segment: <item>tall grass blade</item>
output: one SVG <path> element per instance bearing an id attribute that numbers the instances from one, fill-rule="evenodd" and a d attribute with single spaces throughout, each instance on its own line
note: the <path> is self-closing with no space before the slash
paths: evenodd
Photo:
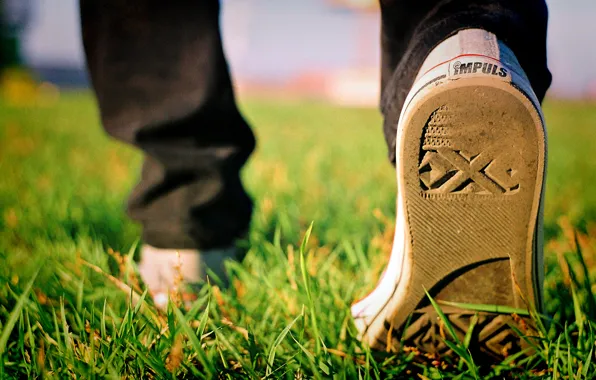
<path id="1" fill-rule="evenodd" d="M 0 360 L 3 360 L 3 356 L 6 351 L 6 349 L 9 337 L 18 320 L 22 310 L 29 296 L 29 294 L 37 277 L 39 273 L 40 269 L 38 269 L 26 285 L 22 293 L 19 297 L 15 306 L 9 315 L 4 325 L 4 327 L 0 336 Z"/>
<path id="2" fill-rule="evenodd" d="M 186 319 L 180 310 L 176 307 L 172 305 L 173 311 L 181 327 L 191 343 L 192 346 L 197 355 L 199 361 L 203 367 L 203 371 L 205 372 L 205 378 L 210 379 L 212 378 L 216 371 L 212 364 L 208 358 L 205 351 L 201 345 L 201 343 L 199 339 L 195 333 L 189 325 Z"/>
<path id="3" fill-rule="evenodd" d="M 266 376 L 270 376 L 272 372 L 277 348 L 285 338 L 295 323 L 300 319 L 304 317 L 303 312 L 301 314 L 294 318 L 282 331 L 275 340 L 269 350 L 268 358 L 267 360 L 268 364 L 266 372 Z"/>
<path id="4" fill-rule="evenodd" d="M 313 227 L 312 221 L 305 234 L 300 247 L 300 262 L 301 272 L 309 305 L 309 310 L 310 316 L 315 342 L 316 354 L 319 355 L 321 351 L 321 344 L 323 344 L 320 334 L 317 322 L 316 313 L 315 307 L 311 292 L 309 276 L 306 266 L 305 252 L 306 254 L 306 246 L 310 237 Z"/>

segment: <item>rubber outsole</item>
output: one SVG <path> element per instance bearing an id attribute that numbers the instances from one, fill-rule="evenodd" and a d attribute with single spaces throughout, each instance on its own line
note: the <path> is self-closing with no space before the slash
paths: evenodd
<path id="1" fill-rule="evenodd" d="M 404 268 L 408 268 L 408 275 L 402 275 L 398 287 L 379 315 L 366 329 L 364 336 L 373 347 L 382 348 L 404 344 L 414 345 L 430 352 L 444 352 L 445 346 L 435 333 L 440 326 L 425 294 L 425 289 L 438 301 L 508 306 L 518 308 L 541 307 L 541 288 L 536 240 L 544 178 L 546 140 L 542 119 L 532 102 L 521 92 L 509 83 L 490 78 L 477 77 L 446 82 L 416 101 L 416 109 L 405 113 L 398 136 L 398 189 L 404 212 L 406 230 Z M 483 354 L 500 357 L 524 346 L 510 326 L 514 322 L 522 331 L 527 323 L 508 315 L 483 313 L 472 319 L 474 312 L 451 308 L 443 311 L 463 335 L 472 327 L 473 333 L 472 347 Z"/>

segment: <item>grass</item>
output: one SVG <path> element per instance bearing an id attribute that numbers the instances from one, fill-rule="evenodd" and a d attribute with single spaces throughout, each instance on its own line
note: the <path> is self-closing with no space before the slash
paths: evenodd
<path id="1" fill-rule="evenodd" d="M 183 313 L 172 305 L 166 313 L 157 313 L 143 292 L 136 292 L 132 261 L 140 230 L 122 211 L 126 196 L 138 177 L 141 154 L 104 136 L 93 101 L 89 93 L 63 94 L 56 103 L 15 107 L 0 102 L 0 378 L 289 378 L 423 378 L 514 378 L 589 379 L 596 376 L 594 352 L 596 308 L 594 296 L 596 269 L 596 162 L 592 158 L 596 129 L 596 104 L 549 102 L 545 108 L 550 140 L 545 229 L 546 243 L 546 311 L 548 315 L 532 356 L 509 357 L 502 363 L 479 363 L 466 351 L 466 343 L 445 335 L 455 354 L 444 357 L 427 357 L 414 350 L 375 352 L 359 344 L 349 311 L 350 303 L 370 290 L 381 273 L 391 246 L 394 214 L 395 181 L 381 133 L 381 119 L 375 110 L 346 109 L 301 101 L 248 101 L 242 109 L 255 126 L 260 146 L 243 174 L 257 205 L 248 241 L 250 249 L 244 263 L 229 266 L 235 285 L 227 290 L 205 287 L 191 310 Z"/>

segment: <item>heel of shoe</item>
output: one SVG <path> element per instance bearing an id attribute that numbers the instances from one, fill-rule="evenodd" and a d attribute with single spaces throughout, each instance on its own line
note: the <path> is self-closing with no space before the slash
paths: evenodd
<path id="1" fill-rule="evenodd" d="M 498 360 L 523 350 L 529 353 L 532 349 L 530 344 L 536 335 L 531 319 L 513 314 L 504 314 L 484 312 L 476 312 L 451 306 L 442 306 L 441 310 L 455 333 L 459 342 L 464 342 L 467 335 L 470 335 L 468 349 L 478 363 L 482 363 L 484 359 L 494 359 Z M 399 340 L 404 347 L 415 347 L 424 352 L 430 352 L 440 355 L 451 355 L 451 349 L 445 344 L 445 340 L 453 341 L 444 322 L 432 306 L 428 306 L 414 312 L 410 321 L 406 328 L 393 334 L 393 338 Z"/>
<path id="2" fill-rule="evenodd" d="M 437 300 L 459 303 L 495 305 L 521 309 L 541 308 L 541 207 L 546 161 L 546 135 L 539 105 L 515 56 L 492 34 L 479 30 L 466 30 L 442 43 L 427 59 L 428 72 L 422 70 L 402 109 L 396 142 L 398 193 L 398 210 L 397 223 L 404 231 L 396 231 L 400 243 L 394 247 L 390 263 L 399 258 L 401 273 L 377 287 L 371 296 L 359 303 L 355 309 L 356 324 L 365 340 L 373 347 L 384 349 L 404 343 L 417 346 L 434 353 L 443 350 L 432 331 L 440 330 L 435 313 L 429 308 L 425 289 Z M 531 323 L 510 315 L 451 309 L 445 314 L 465 332 L 474 329 L 471 345 L 488 356 L 503 356 L 525 346 L 510 322 L 520 323 L 518 328 L 523 334 Z M 379 290 L 387 289 L 394 286 L 389 294 Z M 442 55 L 446 59 L 435 65 Z"/>

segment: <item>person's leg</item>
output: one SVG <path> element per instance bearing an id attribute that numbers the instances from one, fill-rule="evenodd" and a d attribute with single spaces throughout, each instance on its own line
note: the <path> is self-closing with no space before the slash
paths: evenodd
<path id="1" fill-rule="evenodd" d="M 398 188 L 396 232 L 392 254 L 385 273 L 372 293 L 352 306 L 352 311 L 363 339 L 375 347 L 397 346 L 400 339 L 427 350 L 442 351 L 447 349 L 436 336 L 436 316 L 425 295 L 425 288 L 436 299 L 447 302 L 540 308 L 542 295 L 542 206 L 545 165 L 546 138 L 540 105 L 551 79 L 546 63 L 546 8 L 543 1 L 454 1 L 382 2 L 383 35 L 382 108 L 391 160 L 396 164 Z M 484 313 L 476 324 L 470 350 L 491 356 L 499 356 L 524 344 L 508 326 L 512 318 L 498 313 Z M 470 326 L 474 312 L 453 306 L 445 312 L 463 338 Z M 406 322 L 411 315 L 411 324 L 406 328 Z"/>
<path id="2" fill-rule="evenodd" d="M 236 107 L 231 80 L 223 50 L 219 27 L 219 0 L 184 1 L 178 0 L 166 2 L 155 0 L 132 2 L 117 0 L 80 0 L 83 41 L 89 70 L 105 129 L 110 135 L 144 150 L 145 158 L 140 182 L 132 192 L 129 202 L 129 215 L 143 225 L 143 242 L 148 245 L 147 256 L 153 256 L 162 249 L 180 249 L 210 251 L 225 250 L 247 232 L 252 211 L 252 203 L 241 183 L 239 172 L 255 146 L 254 135 Z"/>
<path id="3" fill-rule="evenodd" d="M 402 106 L 427 55 L 443 40 L 463 29 L 477 28 L 486 30 L 494 34 L 512 50 L 529 79 L 537 98 L 542 101 L 551 82 L 551 75 L 547 67 L 546 46 L 548 11 L 544 0 L 431 0 L 411 1 L 381 0 L 382 24 L 381 39 L 382 57 L 381 80 L 381 108 L 384 118 L 384 131 L 389 150 L 389 158 L 395 164 L 395 139 L 398 121 Z"/>

